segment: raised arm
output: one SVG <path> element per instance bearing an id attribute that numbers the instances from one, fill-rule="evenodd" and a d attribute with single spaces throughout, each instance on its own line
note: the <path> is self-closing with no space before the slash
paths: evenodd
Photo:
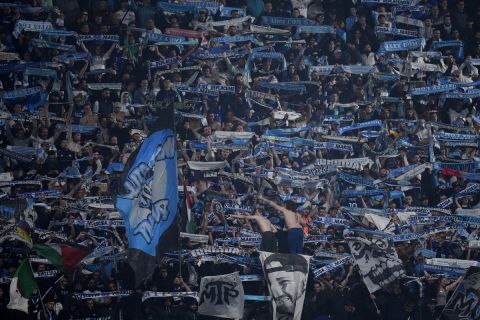
<path id="1" fill-rule="evenodd" d="M 283 214 L 292 214 L 296 215 L 296 213 L 281 206 L 277 204 L 273 201 L 267 199 L 262 196 L 259 196 L 259 200 L 270 206 Z"/>
<path id="2" fill-rule="evenodd" d="M 446 288 L 445 288 L 447 292 L 448 292 L 456 288 L 457 285 L 463 280 L 463 276 L 460 277 L 452 283 L 446 286 Z"/>

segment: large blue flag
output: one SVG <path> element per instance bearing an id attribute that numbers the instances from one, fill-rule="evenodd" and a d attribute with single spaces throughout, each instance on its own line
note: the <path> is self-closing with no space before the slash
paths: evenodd
<path id="1" fill-rule="evenodd" d="M 151 256 L 156 256 L 156 247 L 161 236 L 170 228 L 176 217 L 178 199 L 176 153 L 174 132 L 169 128 L 155 132 L 144 141 L 124 178 L 123 184 L 124 192 L 117 196 L 116 205 L 124 220 L 130 248 L 137 249 Z"/>

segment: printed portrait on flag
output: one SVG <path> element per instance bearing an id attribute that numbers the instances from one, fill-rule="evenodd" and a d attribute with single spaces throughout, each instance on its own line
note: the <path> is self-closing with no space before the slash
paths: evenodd
<path id="1" fill-rule="evenodd" d="M 443 316 L 447 319 L 451 320 L 458 319 L 471 320 L 480 318 L 480 267 L 470 267 L 467 272 L 464 279 L 458 286 L 451 298 L 449 300 L 443 311 Z"/>
<path id="2" fill-rule="evenodd" d="M 397 254 L 392 241 L 384 238 L 373 238 L 369 239 L 357 237 L 348 238 L 348 244 L 355 261 L 359 268 L 365 284 L 370 292 L 372 293 L 386 286 L 395 280 L 403 277 L 405 274 L 402 263 Z"/>
<path id="3" fill-rule="evenodd" d="M 260 259 L 264 273 L 272 299 L 273 311 L 273 319 L 278 320 L 300 320 L 304 302 L 306 286 L 308 277 L 309 263 L 310 257 L 296 254 L 287 254 L 264 252 L 260 252 Z"/>
<path id="4" fill-rule="evenodd" d="M 244 292 L 238 271 L 230 274 L 204 277 L 201 279 L 198 312 L 200 314 L 224 318 L 242 318 L 244 309 Z"/>

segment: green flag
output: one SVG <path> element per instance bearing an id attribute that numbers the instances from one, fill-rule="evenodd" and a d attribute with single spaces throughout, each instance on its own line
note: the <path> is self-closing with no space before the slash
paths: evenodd
<path id="1" fill-rule="evenodd" d="M 28 300 L 31 296 L 33 292 L 37 289 L 37 283 L 34 277 L 28 258 L 23 260 L 12 279 L 10 286 L 10 300 L 7 308 L 15 310 L 19 310 L 28 313 Z"/>

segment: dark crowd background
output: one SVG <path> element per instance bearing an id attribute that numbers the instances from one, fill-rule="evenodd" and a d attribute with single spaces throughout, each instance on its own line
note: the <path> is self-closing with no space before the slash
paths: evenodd
<path id="1" fill-rule="evenodd" d="M 194 101 L 190 112 L 202 117 L 176 116 L 176 125 L 180 187 L 185 178 L 189 187 L 192 210 L 199 234 L 208 234 L 210 244 L 225 236 L 223 231 L 215 232 L 208 226 L 235 226 L 258 231 L 251 220 L 229 218 L 215 209 L 218 200 L 264 191 L 263 179 L 254 177 L 247 183 L 234 179 L 232 174 L 256 173 L 281 168 L 299 170 L 320 158 L 328 159 L 370 157 L 376 163 L 360 172 L 363 178 L 383 179 L 393 169 L 429 161 L 428 155 L 419 148 L 398 147 L 398 157 L 384 158 L 376 156 L 402 139 L 415 146 L 427 143 L 437 123 L 474 128 L 478 99 L 439 101 L 441 95 L 407 96 L 412 87 L 432 85 L 437 78 L 448 78 L 455 82 L 472 82 L 478 79 L 478 68 L 468 61 L 480 58 L 480 3 L 476 1 L 418 1 L 417 5 L 427 7 L 427 12 L 407 11 L 400 14 L 423 21 L 422 33 L 427 51 L 438 40 L 460 40 L 464 42 L 463 52 L 449 48 L 442 49 L 442 61 L 429 61 L 439 67 L 435 72 L 408 72 L 401 63 L 412 57 L 408 51 L 376 54 L 382 42 L 399 38 L 375 33 L 375 26 L 391 26 L 391 5 L 336 0 L 246 1 L 226 0 L 224 6 L 242 8 L 258 22 L 263 16 L 304 17 L 315 21 L 317 25 L 333 25 L 336 34 L 298 34 L 290 44 L 278 35 L 253 34 L 262 42 L 280 40 L 270 45 L 285 57 L 285 65 L 269 58 L 248 61 L 249 56 L 259 44 L 251 42 L 231 43 L 231 49 L 245 54 L 211 59 L 195 58 L 202 49 L 196 45 L 139 45 L 145 32 L 164 33 L 167 28 L 203 30 L 206 38 L 245 34 L 249 23 L 206 31 L 204 22 L 231 19 L 206 10 L 172 14 L 157 8 L 157 1 L 41 0 L 14 2 L 35 7 L 56 7 L 53 11 L 30 12 L 16 7 L 0 6 L 0 52 L 18 53 L 20 60 L 13 63 L 52 63 L 59 81 L 12 72 L 0 74 L 0 93 L 38 84 L 49 91 L 47 101 L 33 109 L 28 99 L 5 100 L 0 138 L 2 147 L 21 152 L 23 147 L 35 147 L 34 161 L 24 162 L 2 155 L 0 161 L 2 177 L 10 176 L 14 181 L 39 180 L 44 190 L 58 190 L 62 196 L 56 199 L 37 197 L 35 228 L 52 232 L 48 240 L 33 234 L 34 242 L 60 242 L 59 238 L 93 248 L 103 241 L 113 245 L 115 254 L 123 253 L 129 248 L 124 228 L 88 229 L 72 222 L 79 220 L 119 219 L 118 212 L 108 207 L 81 204 L 86 197 L 115 197 L 120 175 L 115 165 L 125 162 L 149 133 L 148 124 L 155 114 L 153 103 L 171 104 Z M 259 273 L 247 265 L 210 261 L 188 263 L 166 258 L 158 265 L 152 278 L 139 288 L 134 287 L 133 274 L 127 262 L 120 258 L 114 261 L 96 261 L 82 265 L 56 282 L 58 278 L 38 278 L 39 292 L 46 295 L 41 303 L 38 292 L 31 297 L 29 319 L 204 319 L 196 313 L 196 301 L 188 298 L 140 300 L 143 290 L 174 292 L 198 290 L 200 276 L 222 274 L 237 270 L 244 274 Z M 423 274 L 424 258 L 418 248 L 427 248 L 438 257 L 478 260 L 478 253 L 468 248 L 467 236 L 453 232 L 437 234 L 426 240 L 395 243 L 397 251 L 409 277 L 373 294 L 368 292 L 356 268 L 347 264 L 314 280 L 310 275 L 302 319 L 439 319 L 444 305 L 458 282 L 456 277 L 441 277 Z M 306 197 L 308 201 L 301 206 L 292 201 L 285 201 L 287 208 L 300 212 L 306 222 L 318 216 L 342 218 L 340 206 L 399 209 L 411 206 L 433 206 L 466 187 L 465 179 L 427 170 L 413 180 L 421 186 L 405 192 L 401 200 L 395 199 L 386 204 L 376 197 L 344 198 L 337 196 L 340 183 L 333 174 L 327 178 L 331 184 L 319 190 L 281 187 L 279 193 Z M 387 134 L 355 144 L 351 155 L 335 150 L 306 148 L 299 153 L 264 147 L 263 157 L 248 157 L 248 151 L 213 147 L 216 131 L 253 132 L 251 142 L 255 149 L 261 144 L 261 135 L 270 129 L 318 126 L 328 135 L 335 135 L 339 127 L 347 125 L 343 118 L 358 122 L 381 120 L 385 125 Z M 119 43 L 100 41 L 77 43 L 73 37 L 57 37 L 60 43 L 75 46 L 77 52 L 89 52 L 91 58 L 67 62 L 55 62 L 60 50 L 30 45 L 39 33 L 23 32 L 16 37 L 12 34 L 18 19 L 50 21 L 55 28 L 83 34 L 119 34 Z M 282 109 L 298 113 L 298 120 L 274 119 L 273 112 L 279 105 L 266 100 L 257 105 L 247 98 L 247 90 L 267 92 L 262 83 L 312 81 L 303 92 L 277 92 Z M 323 225 L 313 227 L 306 225 L 304 235 L 329 235 L 329 242 L 304 244 L 303 253 L 311 255 L 318 248 L 337 253 L 349 252 L 342 235 L 343 227 Z M 341 73 L 326 75 L 308 71 L 315 65 L 355 65 L 376 66 L 378 72 L 397 76 L 393 81 L 384 81 L 372 74 Z M 0 254 L 0 276 L 2 280 L 13 276 L 22 256 L 22 244 L 14 241 L 5 241 Z M 174 89 L 177 84 L 190 80 L 189 85 L 210 84 L 235 86 L 235 92 L 213 96 L 185 93 Z M 215 178 L 207 178 L 187 168 L 187 161 L 226 161 L 226 173 Z M 437 157 L 463 162 L 478 156 L 478 147 L 436 150 Z M 121 290 L 135 290 L 129 297 L 77 301 L 72 294 Z M 271 310 L 266 302 L 246 302 L 245 319 L 271 319 Z M 279 251 L 288 252 L 282 220 L 271 210 L 272 223 L 278 226 Z M 0 315 L 12 315 L 7 308 L 9 282 L 3 281 L 0 291 Z M 476 208 L 480 196 L 476 194 L 455 201 L 451 208 Z M 4 188 L 4 196 L 15 199 L 20 193 L 34 191 L 27 184 Z M 267 293 L 262 282 L 244 282 L 246 293 L 262 295 Z M 64 80 L 68 73 L 73 74 L 73 104 L 69 105 Z M 178 56 L 178 62 L 149 70 L 150 62 Z M 89 83 L 121 83 L 119 88 L 89 89 Z M 34 272 L 53 270 L 53 265 L 32 262 Z M 199 69 L 165 74 L 161 71 L 198 65 Z M 478 236 L 478 229 L 471 227 L 467 230 L 471 240 Z M 187 241 L 181 244 L 186 250 L 197 246 Z M 320 140 L 320 133 L 308 132 L 310 138 Z M 383 97 L 399 98 L 386 102 Z M 83 179 L 91 173 L 95 179 Z M 16 312 L 18 319 L 27 317 Z M 255 248 L 247 247 L 254 256 Z"/>

